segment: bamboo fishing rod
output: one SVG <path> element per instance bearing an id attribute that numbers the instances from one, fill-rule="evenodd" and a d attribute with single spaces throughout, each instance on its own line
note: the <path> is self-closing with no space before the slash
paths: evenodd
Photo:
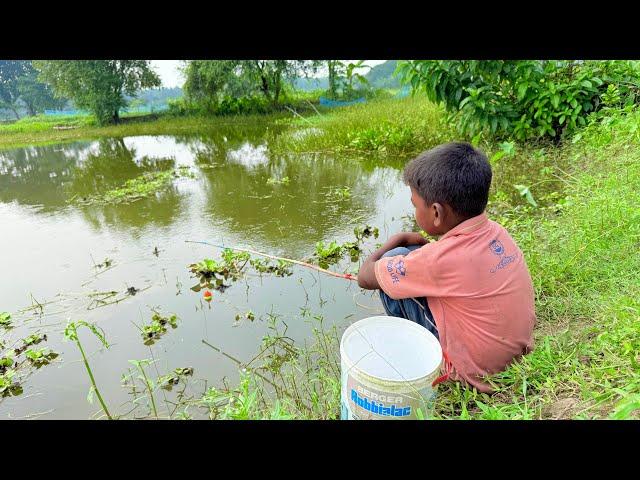
<path id="1" fill-rule="evenodd" d="M 227 249 L 245 252 L 277 260 L 281 260 L 303 266 L 333 276 L 340 278 L 357 281 L 357 276 L 353 275 L 349 273 L 343 274 L 324 269 L 315 265 L 308 263 L 296 260 L 272 255 L 260 252 L 250 249 L 222 246 L 202 241 L 195 241 L 185 240 L 186 243 L 197 243 L 211 246 L 222 249 Z"/>

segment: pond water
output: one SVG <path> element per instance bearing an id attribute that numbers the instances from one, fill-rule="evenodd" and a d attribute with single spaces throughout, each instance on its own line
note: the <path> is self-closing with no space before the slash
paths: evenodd
<path id="1" fill-rule="evenodd" d="M 354 227 L 368 224 L 380 228 L 380 239 L 367 241 L 365 255 L 407 222 L 403 215 L 412 214 L 408 188 L 402 182 L 400 169 L 406 159 L 377 161 L 318 155 L 274 155 L 268 142 L 280 133 L 277 125 L 222 125 L 206 135 L 124 137 L 0 151 L 0 310 L 12 313 L 16 327 L 9 333 L 14 339 L 37 331 L 48 334 L 43 344 L 61 354 L 55 362 L 36 371 L 25 382 L 23 395 L 0 399 L 0 418 L 91 418 L 101 407 L 86 400 L 90 384 L 76 344 L 64 340 L 63 332 L 68 319 L 95 322 L 104 330 L 112 348 L 104 349 L 88 330 L 78 330 L 98 385 L 113 414 L 130 411 L 128 391 L 121 386 L 121 377 L 131 366 L 128 360 L 155 359 L 148 372 L 154 377 L 180 367 L 194 367 L 194 384 L 220 386 L 225 379 L 231 384 L 238 381 L 238 365 L 201 341 L 205 340 L 244 363 L 254 357 L 269 328 L 268 318 L 275 315 L 287 325 L 287 335 L 299 342 L 312 338 L 312 323 L 300 314 L 302 308 L 323 316 L 327 325 L 337 325 L 340 332 L 357 320 L 383 311 L 376 295 L 359 290 L 356 283 L 294 266 L 292 276 L 282 277 L 251 271 L 223 292 L 214 291 L 211 304 L 202 301 L 202 294 L 189 289 L 197 283 L 187 266 L 206 258 L 219 258 L 221 250 L 184 240 L 206 241 L 227 246 L 248 247 L 266 253 L 297 259 L 311 258 L 317 241 L 354 241 Z M 79 205 L 74 200 L 91 197 L 119 187 L 144 173 L 181 167 L 188 166 L 194 176 L 176 178 L 170 186 L 149 197 L 129 203 Z M 153 309 L 178 316 L 178 325 L 149 347 L 143 344 L 139 327 L 150 323 Z M 355 272 L 359 265 L 345 259 L 330 269 Z M 116 304 L 100 304 L 95 298 L 123 299 Z M 249 311 L 255 313 L 255 321 L 234 318 Z M 95 292 L 118 291 L 116 297 L 101 297 Z M 134 296 L 125 293 L 130 286 L 140 290 Z M 95 267 L 109 258 L 110 266 Z M 43 307 L 24 311 L 39 302 Z"/>

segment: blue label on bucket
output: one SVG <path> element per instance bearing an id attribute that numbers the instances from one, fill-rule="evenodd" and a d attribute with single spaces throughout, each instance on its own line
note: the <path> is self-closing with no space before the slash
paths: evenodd
<path id="1" fill-rule="evenodd" d="M 351 400 L 357 405 L 363 409 L 374 414 L 382 416 L 401 417 L 406 417 L 411 416 L 411 406 L 401 407 L 397 407 L 395 404 L 387 405 L 381 402 L 370 401 L 364 396 L 359 396 L 355 389 L 351 389 Z"/>
<path id="2" fill-rule="evenodd" d="M 428 417 L 433 407 L 433 402 L 436 393 L 431 384 L 431 379 L 427 380 L 421 388 L 406 388 L 401 390 L 397 388 L 393 391 L 380 389 L 373 385 L 363 384 L 351 375 L 347 374 L 343 378 L 343 386 L 341 404 L 341 413 L 343 419 L 395 419 L 400 420 L 424 418 Z"/>

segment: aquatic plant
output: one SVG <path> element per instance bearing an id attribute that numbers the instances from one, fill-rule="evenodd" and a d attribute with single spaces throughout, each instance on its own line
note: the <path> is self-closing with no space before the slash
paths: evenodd
<path id="1" fill-rule="evenodd" d="M 23 389 L 19 382 L 15 382 L 14 378 L 17 372 L 13 369 L 7 368 L 5 370 L 0 369 L 0 398 L 6 397 L 12 395 L 16 396 L 23 393 Z"/>
<path id="2" fill-rule="evenodd" d="M 22 383 L 26 377 L 30 375 L 34 370 L 50 363 L 59 356 L 59 354 L 47 348 L 37 349 L 31 349 L 30 346 L 34 345 L 46 340 L 48 336 L 38 333 L 34 333 L 14 343 L 12 347 L 5 350 L 8 341 L 0 341 L 0 400 L 8 396 L 15 396 L 23 393 Z M 20 346 L 16 345 L 20 342 Z"/>
<path id="3" fill-rule="evenodd" d="M 289 185 L 290 181 L 289 177 L 285 176 L 284 178 L 278 179 L 274 177 L 269 178 L 266 183 L 269 185 Z"/>
<path id="4" fill-rule="evenodd" d="M 11 315 L 7 312 L 0 312 L 0 326 L 7 328 L 11 326 Z"/>
<path id="5" fill-rule="evenodd" d="M 128 360 L 135 368 L 129 367 L 128 374 L 122 374 L 122 386 L 128 389 L 133 398 L 131 402 L 133 408 L 124 415 L 128 416 L 137 410 L 141 403 L 146 400 L 149 410 L 141 416 L 134 415 L 134 418 L 148 418 L 150 415 L 155 418 L 166 418 L 171 419 L 175 418 L 186 419 L 191 417 L 187 412 L 188 408 L 194 405 L 193 396 L 185 393 L 189 385 L 189 380 L 194 374 L 194 367 L 179 367 L 161 376 L 159 371 L 155 380 L 149 376 L 147 367 L 157 364 L 157 360 L 144 359 L 142 360 Z M 165 411 L 161 410 L 162 404 L 157 397 L 157 393 L 161 393 L 164 399 Z M 167 397 L 167 392 L 174 392 L 173 399 Z M 184 409 L 180 412 L 176 413 L 180 408 Z"/>
<path id="6" fill-rule="evenodd" d="M 326 245 L 322 241 L 316 242 L 316 250 L 314 256 L 318 259 L 318 263 L 323 267 L 338 262 L 341 258 L 343 254 L 348 253 L 352 262 L 357 262 L 362 254 L 362 247 L 361 245 L 365 238 L 371 237 L 378 238 L 379 234 L 379 229 L 369 225 L 354 227 L 355 241 L 350 241 L 338 244 L 335 240 Z"/>
<path id="7" fill-rule="evenodd" d="M 164 333 L 166 333 L 167 329 L 166 324 L 170 325 L 173 329 L 177 328 L 177 315 L 173 314 L 167 317 L 163 316 L 157 311 L 153 309 L 152 324 L 142 326 L 141 333 L 145 345 L 151 345 L 155 343 L 155 341 L 159 340 Z"/>
<path id="8" fill-rule="evenodd" d="M 106 191 L 102 194 L 86 197 L 78 198 L 74 197 L 69 201 L 75 201 L 82 204 L 94 204 L 129 203 L 155 194 L 170 184 L 175 179 L 181 177 L 188 177 L 192 178 L 195 176 L 189 169 L 189 167 L 182 166 L 175 169 L 163 171 L 146 172 L 139 176 L 132 179 L 128 180 L 120 187 Z"/>
<path id="9" fill-rule="evenodd" d="M 316 242 L 316 250 L 315 254 L 322 263 L 333 263 L 339 260 L 342 253 L 342 246 L 335 241 L 331 241 L 327 246 L 321 241 Z"/>
<path id="10" fill-rule="evenodd" d="M 336 187 L 329 190 L 326 195 L 331 198 L 340 200 L 347 199 L 351 197 L 351 191 L 350 187 L 347 186 L 343 187 Z"/>
<path id="11" fill-rule="evenodd" d="M 91 382 L 91 387 L 87 398 L 90 403 L 92 402 L 92 394 L 95 393 L 106 415 L 110 420 L 113 419 L 96 384 L 94 376 L 89 364 L 83 348 L 78 336 L 77 331 L 78 327 L 83 326 L 87 327 L 100 341 L 105 348 L 109 348 L 109 345 L 105 337 L 104 332 L 101 328 L 93 324 L 81 320 L 76 322 L 69 322 L 65 329 L 64 334 L 65 338 L 75 342 L 81 354 L 83 361 Z"/>
<path id="12" fill-rule="evenodd" d="M 409 149 L 417 142 L 412 128 L 404 125 L 394 125 L 390 123 L 384 124 L 348 133 L 347 137 L 349 146 L 355 149 L 365 151 L 385 152 L 388 150 L 399 152 Z"/>
<path id="13" fill-rule="evenodd" d="M 58 353 L 54 352 L 47 348 L 43 348 L 39 349 L 30 349 L 25 352 L 26 358 L 37 368 L 39 368 L 50 363 L 53 360 L 58 357 Z"/>
<path id="14" fill-rule="evenodd" d="M 229 279 L 236 280 L 240 277 L 243 269 L 250 259 L 250 254 L 243 252 L 235 252 L 230 249 L 225 249 L 222 254 L 222 262 L 207 258 L 197 263 L 189 265 L 190 271 L 198 277 L 200 283 L 190 288 L 197 293 L 203 288 L 222 290 L 226 289 L 230 285 L 225 285 L 224 281 Z"/>
<path id="15" fill-rule="evenodd" d="M 325 330 L 323 315 L 313 315 L 308 309 L 302 308 L 301 318 L 312 321 L 315 341 L 310 345 L 296 346 L 291 338 L 286 335 L 287 329 L 286 323 L 278 320 L 278 315 L 268 314 L 269 333 L 264 337 L 257 355 L 246 364 L 232 358 L 240 368 L 240 383 L 235 387 L 209 387 L 200 399 L 199 405 L 206 408 L 211 419 L 335 419 L 339 417 L 340 407 L 340 371 L 338 351 L 339 337 L 335 326 Z"/>
<path id="16" fill-rule="evenodd" d="M 252 322 L 255 320 L 255 314 L 253 313 L 254 312 L 250 310 L 243 315 L 239 314 L 241 313 L 236 314 L 235 318 L 236 322 L 240 321 L 243 317 L 244 318 Z"/>
<path id="17" fill-rule="evenodd" d="M 154 414 L 157 419 L 158 417 L 158 413 L 153 392 L 155 386 L 153 381 L 149 379 L 143 367 L 148 365 L 152 363 L 152 361 L 148 359 L 143 360 L 129 360 L 129 362 L 137 367 L 141 374 L 140 378 L 138 379 L 142 380 L 148 392 Z"/>
<path id="18" fill-rule="evenodd" d="M 358 242 L 362 241 L 365 238 L 372 236 L 377 239 L 379 235 L 379 231 L 378 227 L 372 227 L 367 224 L 366 226 L 356 227 L 354 229 L 354 234 Z"/>
<path id="19" fill-rule="evenodd" d="M 193 367 L 181 367 L 174 369 L 172 373 L 158 377 L 156 381 L 157 385 L 161 388 L 168 391 L 172 391 L 173 387 L 179 384 L 181 379 L 184 377 L 193 375 L 194 371 Z"/>
<path id="20" fill-rule="evenodd" d="M 350 259 L 353 262 L 357 262 L 359 258 L 362 251 L 358 241 L 353 242 L 346 242 L 342 244 L 342 251 L 345 251 L 349 253 Z"/>
<path id="21" fill-rule="evenodd" d="M 282 260 L 278 260 L 276 265 L 268 260 L 256 259 L 251 259 L 250 264 L 255 270 L 261 273 L 272 273 L 278 276 L 284 277 L 285 276 L 289 276 L 293 274 L 291 267 L 292 263 Z"/>

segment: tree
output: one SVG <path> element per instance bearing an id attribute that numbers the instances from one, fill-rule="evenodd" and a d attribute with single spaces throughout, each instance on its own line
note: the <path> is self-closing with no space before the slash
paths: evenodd
<path id="1" fill-rule="evenodd" d="M 356 95 L 356 90 L 354 87 L 354 80 L 365 86 L 369 83 L 366 77 L 356 72 L 356 70 L 370 67 L 364 64 L 363 60 L 353 63 L 346 64 L 339 60 L 328 60 L 327 64 L 329 75 L 329 95 L 331 99 L 342 98 L 350 99 Z"/>
<path id="2" fill-rule="evenodd" d="M 228 91 L 238 87 L 241 82 L 239 76 L 236 71 L 238 69 L 241 62 L 233 60 L 196 60 L 187 62 L 184 72 L 186 79 L 184 86 L 184 92 L 189 99 L 194 100 L 208 107 L 216 107 L 220 97 L 227 93 Z M 245 94 L 250 92 L 242 92 Z"/>
<path id="3" fill-rule="evenodd" d="M 244 65 L 245 70 L 251 75 L 255 76 L 258 79 L 261 91 L 272 105 L 277 105 L 282 87 L 282 76 L 286 74 L 288 69 L 292 68 L 289 61 L 283 60 L 268 61 L 266 60 L 253 60 Z"/>
<path id="4" fill-rule="evenodd" d="M 18 101 L 20 94 L 18 87 L 18 79 L 27 74 L 27 69 L 30 62 L 24 61 L 2 60 L 0 63 L 0 108 L 5 108 L 13 111 L 17 119 L 21 118 L 18 112 L 19 106 Z"/>
<path id="5" fill-rule="evenodd" d="M 296 78 L 301 75 L 307 76 L 310 72 L 315 72 L 321 63 L 320 61 L 300 60 L 254 60 L 246 62 L 243 66 L 245 73 L 259 80 L 260 90 L 274 107 L 278 105 L 283 85 L 283 80 Z"/>
<path id="6" fill-rule="evenodd" d="M 432 101 L 443 104 L 457 122 L 460 132 L 473 136 L 485 131 L 492 135 L 508 137 L 512 136 L 519 140 L 547 137 L 559 142 L 564 134 L 586 125 L 588 116 L 602 108 L 605 101 L 604 94 L 617 92 L 610 100 L 630 107 L 640 103 L 640 63 L 633 61 L 606 61 L 526 60 L 522 61 L 506 60 L 432 60 L 413 60 L 398 63 L 398 70 L 402 80 L 410 85 L 414 91 L 424 90 Z"/>
<path id="7" fill-rule="evenodd" d="M 35 115 L 42 112 L 46 109 L 62 109 L 67 102 L 67 98 L 56 98 L 52 89 L 49 85 L 38 81 L 38 73 L 30 64 L 26 74 L 18 79 L 18 84 L 19 100 L 23 103 L 30 115 Z"/>
<path id="8" fill-rule="evenodd" d="M 34 61 L 34 65 L 40 72 L 39 79 L 52 85 L 57 97 L 65 96 L 72 99 L 78 107 L 90 110 L 96 117 L 99 124 L 114 123 L 119 123 L 119 112 L 127 103 L 124 94 L 132 96 L 140 89 L 160 86 L 161 82 L 156 73 L 150 68 L 149 61 L 143 60 L 74 60 L 70 61 Z"/>
<path id="9" fill-rule="evenodd" d="M 368 85 L 368 80 L 364 76 L 354 71 L 363 68 L 372 68 L 368 66 L 363 64 L 365 60 L 361 60 L 356 63 L 349 63 L 346 68 L 346 80 L 347 78 L 346 95 L 351 96 L 355 90 L 354 91 L 353 85 L 353 81 L 356 80 L 362 85 Z"/>
<path id="10" fill-rule="evenodd" d="M 188 62 L 185 71 L 186 76 L 185 91 L 188 97 L 197 101 L 209 102 L 215 106 L 220 99 L 227 95 L 237 98 L 257 94 L 262 94 L 272 107 L 277 107 L 280 102 L 284 81 L 317 69 L 319 62 L 315 61 L 281 60 L 197 60 Z"/>
<path id="11" fill-rule="evenodd" d="M 340 86 L 340 78 L 344 71 L 344 66 L 340 60 L 328 60 L 327 63 L 328 68 L 329 90 L 330 98 L 335 99 L 338 95 L 338 90 Z"/>
<path id="12" fill-rule="evenodd" d="M 25 107 L 30 115 L 34 115 L 48 108 L 60 108 L 66 103 L 66 99 L 56 99 L 50 86 L 38 81 L 38 72 L 34 69 L 31 61 L 0 61 L 0 108 L 11 109 L 19 119 L 19 110 Z"/>

